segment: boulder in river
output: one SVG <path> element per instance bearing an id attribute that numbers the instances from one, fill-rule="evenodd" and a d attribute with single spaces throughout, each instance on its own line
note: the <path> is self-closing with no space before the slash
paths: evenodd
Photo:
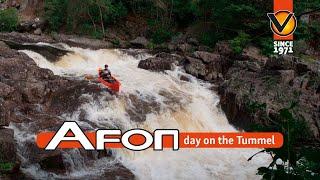
<path id="1" fill-rule="evenodd" d="M 174 66 L 182 63 L 183 59 L 181 56 L 169 54 L 167 53 L 160 53 L 153 57 L 149 58 L 145 60 L 141 60 L 139 63 L 138 67 L 144 69 L 155 71 L 162 71 L 169 70 L 173 70 Z"/>
<path id="2" fill-rule="evenodd" d="M 42 169 L 45 170 L 52 172 L 59 173 L 65 173 L 66 171 L 66 166 L 64 165 L 62 152 L 60 151 L 53 151 L 55 152 L 47 153 L 43 154 L 40 158 L 41 159 L 39 163 Z"/>
<path id="3" fill-rule="evenodd" d="M 146 48 L 149 42 L 145 37 L 137 37 L 137 38 L 131 41 L 130 40 L 131 45 L 137 48 Z"/>
<path id="4" fill-rule="evenodd" d="M 207 69 L 205 64 L 199 59 L 194 58 L 190 57 L 186 57 L 186 61 L 187 61 L 186 65 L 184 67 L 187 73 L 192 75 L 198 78 L 203 79 L 204 79 L 207 74 Z"/>
<path id="5" fill-rule="evenodd" d="M 165 61 L 161 58 L 157 57 L 153 57 L 145 60 L 141 60 L 139 63 L 138 67 L 142 69 L 145 69 L 155 71 L 173 70 L 173 63 L 170 61 Z"/>

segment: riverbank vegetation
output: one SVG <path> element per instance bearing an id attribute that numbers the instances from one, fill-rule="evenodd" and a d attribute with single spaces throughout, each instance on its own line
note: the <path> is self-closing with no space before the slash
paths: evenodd
<path id="1" fill-rule="evenodd" d="M 265 179 L 320 179 L 320 160 L 319 147 L 317 147 L 308 142 L 308 139 L 312 139 L 309 128 L 302 117 L 298 117 L 294 114 L 297 103 L 291 103 L 290 107 L 285 107 L 281 109 L 271 117 L 269 116 L 262 116 L 261 118 L 267 120 L 272 123 L 265 126 L 260 124 L 252 126 L 252 131 L 267 132 L 281 132 L 284 137 L 284 143 L 281 148 L 271 149 L 266 149 L 259 152 L 247 160 L 249 161 L 256 155 L 263 152 L 269 153 L 272 158 L 272 160 L 267 167 L 260 167 L 257 173 Z M 266 105 L 262 104 L 253 103 L 248 106 L 252 112 L 265 111 Z"/>
<path id="2" fill-rule="evenodd" d="M 269 27 L 269 21 L 266 14 L 273 11 L 271 2 L 254 0 L 251 1 L 243 0 L 236 1 L 230 0 L 141 0 L 123 1 L 125 0 L 78 0 L 74 1 L 62 0 L 45 0 L 43 15 L 48 22 L 49 26 L 48 33 L 55 32 L 60 32 L 83 35 L 88 35 L 95 38 L 102 39 L 108 34 L 108 29 L 115 24 L 125 22 L 121 20 L 129 17 L 140 18 L 144 19 L 147 23 L 147 38 L 151 39 L 153 44 L 159 44 L 167 42 L 182 33 L 188 33 L 197 38 L 202 44 L 213 48 L 219 40 L 230 40 L 235 52 L 240 53 L 246 44 L 250 43 L 261 48 L 263 54 L 271 53 L 272 45 L 270 38 L 272 34 Z M 319 50 L 318 46 L 320 30 L 320 23 L 317 21 L 307 24 L 301 20 L 302 15 L 306 15 L 320 10 L 320 1 L 306 1 L 298 0 L 293 2 L 295 3 L 295 13 L 299 21 L 295 39 L 298 40 L 304 40 L 313 47 Z M 1 22 L 0 31 L 16 31 L 18 20 L 17 10 L 11 8 L 6 10 L 1 10 Z"/>
<path id="3" fill-rule="evenodd" d="M 7 8 L 9 9 L 1 10 L 0 11 L 0 32 L 5 31 L 12 31 L 16 30 L 18 23 L 18 13 L 16 9 L 14 8 Z"/>
<path id="4" fill-rule="evenodd" d="M 112 24 L 121 22 L 121 19 L 130 16 L 137 16 L 145 18 L 148 22 L 149 36 L 153 43 L 158 44 L 171 40 L 173 37 L 178 35 L 180 30 L 195 26 L 200 26 L 199 31 L 191 31 L 192 35 L 197 37 L 202 44 L 213 47 L 219 40 L 231 40 L 231 43 L 236 53 L 241 53 L 245 44 L 252 43 L 263 49 L 262 52 L 267 53 L 272 49 L 272 43 L 266 42 L 266 39 L 272 36 L 269 26 L 269 21 L 265 14 L 272 11 L 272 4 L 268 1 L 263 2 L 242 0 L 237 1 L 227 0 L 200 0 L 196 1 L 190 0 L 163 0 L 155 1 L 135 0 L 131 1 L 111 0 L 82 0 L 77 2 L 64 0 L 45 0 L 45 16 L 49 22 L 51 31 L 58 31 L 62 29 L 68 32 L 77 32 L 81 34 L 87 34 L 97 38 L 102 38 L 107 33 L 108 29 Z M 297 32 L 297 38 L 314 41 L 320 31 L 319 24 L 315 22 L 311 27 L 299 26 Z M 303 1 L 295 1 L 295 14 L 299 15 L 320 6 L 320 1 L 315 1 L 311 3 Z"/>

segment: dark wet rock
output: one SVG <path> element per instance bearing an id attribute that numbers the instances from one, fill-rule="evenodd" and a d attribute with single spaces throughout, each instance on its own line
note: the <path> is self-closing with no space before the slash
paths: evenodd
<path id="1" fill-rule="evenodd" d="M 177 46 L 177 50 L 183 53 L 186 53 L 191 51 L 192 49 L 192 45 L 191 45 L 187 43 L 182 43 L 184 44 L 178 44 Z"/>
<path id="2" fill-rule="evenodd" d="M 194 46 L 198 46 L 199 45 L 199 41 L 197 39 L 190 37 L 192 38 L 188 38 L 187 40 L 187 44 L 188 43 Z"/>
<path id="3" fill-rule="evenodd" d="M 186 61 L 184 66 L 187 73 L 192 75 L 200 79 L 206 80 L 208 81 L 215 80 L 213 81 L 219 80 L 219 81 L 223 78 L 223 74 L 225 74 L 230 66 L 232 65 L 232 62 L 228 59 L 223 56 L 217 55 L 212 53 L 202 52 L 201 53 L 197 52 L 196 54 L 195 52 L 195 56 L 202 58 L 202 59 L 199 59 L 190 57 L 186 57 Z M 205 62 L 203 59 L 206 59 Z"/>
<path id="4" fill-rule="evenodd" d="M 183 34 L 178 34 L 178 35 L 173 37 L 170 43 L 173 44 L 182 44 L 186 42 L 186 36 Z"/>
<path id="5" fill-rule="evenodd" d="M 196 49 L 198 50 L 196 51 L 202 51 L 211 52 L 212 50 L 210 47 L 201 45 L 199 47 L 198 45 Z"/>
<path id="6" fill-rule="evenodd" d="M 132 180 L 136 179 L 134 174 L 120 163 L 116 163 L 109 166 L 103 174 L 95 175 L 90 175 L 80 178 L 77 179 L 82 180 L 88 180 L 86 179 L 94 180 L 98 180 L 102 179 L 107 180 Z"/>
<path id="7" fill-rule="evenodd" d="M 32 21 L 28 21 L 22 22 L 18 25 L 18 31 L 21 32 L 29 32 L 34 28 L 32 26 L 34 22 L 33 23 L 33 19 Z"/>
<path id="8" fill-rule="evenodd" d="M 219 53 L 221 55 L 225 56 L 229 56 L 233 55 L 233 51 L 229 43 L 230 42 L 225 41 L 221 41 L 217 43 L 215 47 L 215 51 Z"/>
<path id="9" fill-rule="evenodd" d="M 28 122 L 38 120 L 40 125 L 41 119 L 46 119 L 51 122 L 48 118 L 51 117 L 54 119 L 58 116 L 64 113 L 71 113 L 76 110 L 85 99 L 81 99 L 82 94 L 91 94 L 96 96 L 100 94 L 101 88 L 95 84 L 90 84 L 86 81 L 76 80 L 71 80 L 54 75 L 50 70 L 39 68 L 33 60 L 23 53 L 18 52 L 7 47 L 0 46 L 2 52 L 0 55 L 0 92 L 1 96 L 0 101 L 0 110 L 1 124 L 6 125 L 10 122 Z M 43 117 L 42 114 L 45 114 L 49 117 Z"/>
<path id="10" fill-rule="evenodd" d="M 65 173 L 66 171 L 66 166 L 64 165 L 63 156 L 61 152 L 59 151 L 55 151 L 53 152 L 44 154 L 39 158 L 41 159 L 39 163 L 42 169 L 50 172 L 61 173 Z"/>
<path id="11" fill-rule="evenodd" d="M 71 46 L 84 48 L 97 49 L 102 49 L 109 48 L 113 47 L 113 46 L 112 42 L 95 39 L 73 35 L 55 34 L 54 33 L 53 38 L 56 42 L 60 42 L 65 43 Z"/>
<path id="12" fill-rule="evenodd" d="M 294 112 L 294 117 L 302 117 L 311 131 L 311 134 L 314 139 L 319 139 L 319 117 L 320 113 L 317 108 L 319 107 L 320 97 L 316 93 L 319 83 L 319 72 L 313 70 L 308 66 L 302 66 L 297 64 L 306 64 L 295 57 L 289 56 L 285 56 L 277 58 L 267 58 L 265 65 L 258 56 L 245 54 L 240 60 L 236 60 L 228 70 L 223 74 L 225 81 L 219 84 L 220 103 L 222 108 L 226 114 L 230 123 L 245 130 L 251 130 L 252 124 L 267 126 L 278 120 L 270 116 L 269 112 L 276 114 L 280 109 L 289 107 L 290 102 L 298 102 Z M 257 106 L 261 109 L 251 109 Z M 299 72 L 297 66 L 302 67 Z M 272 119 L 270 121 L 264 116 Z"/>
<path id="13" fill-rule="evenodd" d="M 233 65 L 233 59 L 230 59 L 223 56 L 219 56 L 221 57 L 217 58 L 213 61 L 208 64 L 208 68 L 209 72 L 215 72 L 223 74 L 223 75 L 227 73 L 228 69 Z"/>
<path id="14" fill-rule="evenodd" d="M 134 47 L 139 48 L 146 48 L 149 42 L 145 37 L 137 37 L 137 38 L 131 41 L 130 40 L 130 44 Z"/>
<path id="15" fill-rule="evenodd" d="M 18 31 L 21 32 L 33 32 L 37 30 L 38 29 L 45 29 L 47 24 L 47 20 L 46 22 L 43 18 L 34 18 L 34 19 L 26 21 L 22 21 L 18 26 Z M 39 34 L 35 33 L 33 34 L 40 35 L 41 33 Z"/>
<path id="16" fill-rule="evenodd" d="M 100 49 L 109 48 L 113 47 L 113 46 L 112 42 L 102 40 L 94 39 L 72 35 L 56 34 L 52 34 L 51 36 L 43 34 L 41 36 L 33 34 L 25 33 L 9 32 L 11 33 L 0 33 L 0 40 L 12 41 L 20 44 L 25 43 L 39 43 L 39 42 L 55 44 L 56 43 L 64 43 L 74 47 L 88 48 L 93 49 Z"/>
<path id="17" fill-rule="evenodd" d="M 160 109 L 160 104 L 152 97 L 143 97 L 131 94 L 130 94 L 128 98 L 129 99 L 128 103 L 126 107 L 126 110 L 132 121 L 138 122 L 142 122 L 146 120 L 146 115 L 150 113 L 159 113 Z"/>
<path id="18" fill-rule="evenodd" d="M 36 35 L 41 35 L 42 34 L 42 30 L 39 28 L 36 29 L 36 31 L 35 29 L 33 33 Z"/>
<path id="19" fill-rule="evenodd" d="M 180 78 L 181 82 L 182 81 L 190 82 L 190 78 L 184 75 L 181 75 Z"/>
<path id="20" fill-rule="evenodd" d="M 279 70 L 279 71 L 281 78 L 281 82 L 284 83 L 288 83 L 294 79 L 295 77 L 295 71 L 293 70 Z"/>
<path id="21" fill-rule="evenodd" d="M 268 58 L 267 62 L 266 60 L 265 68 L 271 70 L 285 70 L 292 69 L 294 68 L 293 61 L 294 63 L 293 58 L 294 57 L 288 56 L 282 56 L 279 58 Z"/>
<path id="22" fill-rule="evenodd" d="M 56 41 L 49 36 L 40 36 L 32 34 L 27 33 L 23 33 L 13 32 L 7 33 L 1 32 L 0 35 L 0 39 L 4 39 L 3 40 L 16 42 L 21 44 L 24 43 L 36 43 L 40 42 L 47 43 L 55 43 Z"/>
<path id="23" fill-rule="evenodd" d="M 6 111 L 6 107 L 4 105 L 4 100 L 2 99 L 0 99 L 0 127 L 3 126 L 8 126 L 9 124 L 9 122 L 7 118 L 6 117 L 8 112 Z"/>
<path id="24" fill-rule="evenodd" d="M 101 91 L 101 88 L 94 84 L 90 84 L 86 81 L 80 81 L 74 82 L 68 81 L 66 85 L 61 88 L 56 90 L 50 94 L 50 98 L 47 102 L 49 107 L 48 111 L 50 111 L 53 113 L 63 113 L 72 112 L 76 111 L 79 107 L 81 105 L 84 103 L 88 102 L 88 99 L 83 98 L 79 98 L 86 93 L 98 95 Z"/>
<path id="25" fill-rule="evenodd" d="M 221 57 L 219 54 L 215 53 L 211 53 L 203 51 L 196 51 L 192 54 L 197 58 L 200 59 L 205 63 L 209 63 L 214 61 L 218 61 L 222 58 Z"/>
<path id="26" fill-rule="evenodd" d="M 242 53 L 242 59 L 258 62 L 259 62 L 263 63 L 267 61 L 268 59 L 267 57 L 262 55 L 259 48 L 251 46 L 250 46 L 246 48 L 245 48 Z"/>
<path id="27" fill-rule="evenodd" d="M 177 46 L 175 44 L 171 43 L 170 42 L 167 46 L 168 50 L 171 52 L 175 51 L 177 48 Z"/>
<path id="28" fill-rule="evenodd" d="M 0 174 L 4 173 L 6 174 L 10 173 L 14 173 L 18 171 L 19 169 L 19 164 L 16 153 L 16 144 L 14 138 L 14 133 L 12 129 L 2 129 L 4 128 L 0 129 L 0 164 L 1 162 L 0 170 Z"/>
<path id="29" fill-rule="evenodd" d="M 139 63 L 138 67 L 144 69 L 155 71 L 162 71 L 169 70 L 173 70 L 174 66 L 182 63 L 183 59 L 182 57 L 178 55 L 174 55 L 166 53 L 160 53 L 153 57 L 149 58 L 145 60 L 141 60 Z"/>
<path id="30" fill-rule="evenodd" d="M 177 93 L 170 92 L 168 91 L 162 90 L 159 92 L 159 96 L 160 95 L 165 98 L 163 101 L 167 106 L 168 104 L 169 109 L 170 109 L 175 112 L 179 109 L 180 109 L 184 108 L 182 106 L 182 101 L 184 97 L 185 99 L 184 95 Z"/>
<path id="31" fill-rule="evenodd" d="M 253 123 L 252 121 L 251 123 L 252 116 L 251 118 L 249 114 L 246 110 L 245 107 L 240 100 L 236 97 L 239 96 L 235 93 L 237 92 L 232 92 L 224 91 L 224 88 L 221 87 L 218 89 L 221 96 L 220 102 L 221 106 L 221 107 L 224 111 L 230 124 L 234 125 L 235 127 L 245 129 L 248 125 Z"/>
<path id="32" fill-rule="evenodd" d="M 304 74 L 311 70 L 312 69 L 309 69 L 308 65 L 301 62 L 297 62 L 299 63 L 296 63 L 295 68 L 296 72 L 300 75 Z"/>
<path id="33" fill-rule="evenodd" d="M 39 68 L 34 61 L 25 54 L 16 50 L 10 48 L 6 45 L 0 42 L 0 126 L 6 126 L 13 122 L 16 128 L 29 133 L 34 134 L 44 130 L 55 131 L 59 128 L 64 120 L 63 114 L 71 115 L 79 110 L 80 105 L 91 100 L 96 100 L 104 90 L 97 84 L 86 81 L 75 79 L 65 78 L 54 75 L 50 70 Z M 18 147 L 22 156 L 28 158 L 28 162 L 23 162 L 22 166 L 26 167 L 31 164 L 38 163 L 43 170 L 59 174 L 63 174 L 70 170 L 71 165 L 65 162 L 64 155 L 70 155 L 75 152 L 67 151 L 46 151 L 37 147 L 34 140 L 24 142 L 20 142 Z M 0 129 L 0 152 L 7 158 L 13 157 L 17 159 L 16 152 L 13 145 L 13 134 L 8 135 Z M 130 170 L 123 167 L 110 170 L 110 174 L 114 174 L 114 177 L 134 177 Z M 105 153 L 90 152 L 88 153 L 82 153 L 84 159 L 89 162 L 103 157 L 108 158 L 111 154 Z M 14 167 L 20 167 L 18 161 L 14 161 Z M 22 179 L 31 179 L 34 177 L 21 176 Z M 0 178 L 10 178 L 10 174 L 5 176 L 0 175 Z M 16 171 L 16 178 L 22 172 Z"/>
<path id="34" fill-rule="evenodd" d="M 14 132 L 12 129 L 0 129 L 0 152 L 0 160 L 3 162 L 15 162 L 17 158 L 15 153 L 16 151 L 15 147 Z"/>
<path id="35" fill-rule="evenodd" d="M 185 66 L 184 66 L 187 73 L 192 75 L 198 78 L 203 79 L 204 79 L 207 74 L 207 71 L 206 66 L 200 59 L 190 58 L 192 57 L 187 57 L 186 60 L 187 62 Z"/>
<path id="36" fill-rule="evenodd" d="M 36 44 L 30 43 L 28 44 L 20 43 L 13 41 L 7 40 L 3 40 L 10 48 L 18 50 L 31 50 L 40 54 L 45 57 L 50 61 L 56 62 L 54 61 L 56 61 L 61 57 L 67 54 L 67 53 L 71 53 L 71 51 L 58 47 L 55 47 L 50 45 L 40 44 Z"/>
<path id="37" fill-rule="evenodd" d="M 6 45 L 7 44 L 2 41 L 0 41 L 0 48 L 4 49 L 8 49 L 10 47 Z"/>
<path id="38" fill-rule="evenodd" d="M 110 180 L 116 179 L 123 180 L 132 180 L 136 179 L 133 173 L 122 165 L 123 164 L 118 163 L 113 166 L 113 167 L 108 169 L 107 172 L 104 173 L 103 178 L 103 179 Z"/>
<path id="39" fill-rule="evenodd" d="M 142 58 L 145 54 L 149 52 L 148 50 L 144 49 L 119 49 L 121 52 L 130 56 L 132 56 L 139 59 L 140 58 Z"/>
<path id="40" fill-rule="evenodd" d="M 107 149 L 109 150 L 102 150 L 98 151 L 98 158 L 100 159 L 101 158 L 108 157 L 112 157 L 113 154 L 111 150 Z"/>
<path id="41" fill-rule="evenodd" d="M 258 62 L 252 61 L 237 61 L 236 60 L 235 65 L 252 72 L 257 72 L 261 70 L 261 67 Z"/>
<path id="42" fill-rule="evenodd" d="M 142 69 L 145 69 L 155 71 L 173 70 L 173 63 L 174 62 L 165 60 L 162 58 L 157 57 L 153 57 L 145 60 L 141 60 L 139 63 L 138 67 Z"/>
<path id="43" fill-rule="evenodd" d="M 1 82 L 0 83 L 0 97 L 5 98 L 9 96 L 10 94 L 14 92 L 14 88 L 10 86 L 8 86 L 8 85 Z"/>

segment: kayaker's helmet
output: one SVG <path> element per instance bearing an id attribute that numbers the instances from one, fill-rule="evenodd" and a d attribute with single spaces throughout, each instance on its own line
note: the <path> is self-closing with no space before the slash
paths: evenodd
<path id="1" fill-rule="evenodd" d="M 108 67 L 107 63 L 106 65 L 105 63 L 105 69 L 109 68 Z"/>

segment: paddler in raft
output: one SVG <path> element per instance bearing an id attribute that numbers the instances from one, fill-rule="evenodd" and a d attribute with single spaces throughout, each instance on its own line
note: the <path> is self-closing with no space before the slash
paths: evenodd
<path id="1" fill-rule="evenodd" d="M 108 82 L 113 83 L 114 81 L 114 80 L 111 75 L 111 71 L 109 69 L 107 64 L 105 64 L 104 69 L 100 70 L 99 72 L 99 76 L 103 78 L 102 79 Z"/>

